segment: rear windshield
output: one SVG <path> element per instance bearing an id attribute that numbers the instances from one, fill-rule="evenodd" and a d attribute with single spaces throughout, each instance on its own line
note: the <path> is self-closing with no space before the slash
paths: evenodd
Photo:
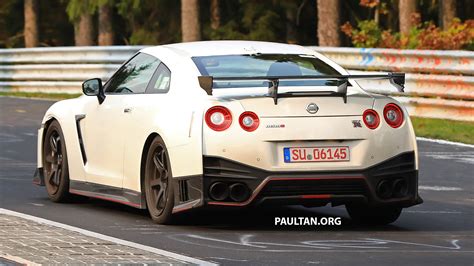
<path id="1" fill-rule="evenodd" d="M 254 55 L 235 55 L 213 56 L 193 57 L 193 60 L 202 75 L 206 76 L 221 77 L 244 77 L 267 76 L 303 76 L 326 75 L 340 75 L 340 73 L 319 59 L 311 55 L 283 54 L 256 54 Z M 215 81 L 213 87 L 214 88 L 247 87 L 268 87 L 268 81 Z M 326 80 L 280 80 L 280 86 L 321 86 L 334 85 L 334 80 L 330 81 Z"/>

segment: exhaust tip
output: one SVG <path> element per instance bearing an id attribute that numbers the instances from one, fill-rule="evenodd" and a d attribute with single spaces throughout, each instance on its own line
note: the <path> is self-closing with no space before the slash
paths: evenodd
<path id="1" fill-rule="evenodd" d="M 229 195 L 229 189 L 228 185 L 222 182 L 215 182 L 210 186 L 209 190 L 209 194 L 212 199 L 218 201 L 222 201 L 226 199 Z"/>
<path id="2" fill-rule="evenodd" d="M 391 184 L 386 180 L 383 180 L 379 182 L 376 189 L 376 192 L 379 197 L 383 199 L 387 199 L 391 197 L 393 192 Z"/>
<path id="3" fill-rule="evenodd" d="M 394 197 L 405 197 L 408 193 L 408 186 L 407 182 L 403 179 L 398 179 L 394 181 L 393 186 L 393 191 Z"/>
<path id="4" fill-rule="evenodd" d="M 234 201 L 238 202 L 242 202 L 246 200 L 250 197 L 250 192 L 249 188 L 245 185 L 241 183 L 236 183 L 230 186 L 230 198 Z"/>

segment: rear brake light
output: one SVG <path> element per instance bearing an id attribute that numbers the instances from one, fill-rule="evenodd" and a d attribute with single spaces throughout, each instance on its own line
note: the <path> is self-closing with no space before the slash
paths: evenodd
<path id="1" fill-rule="evenodd" d="M 388 125 L 394 128 L 397 128 L 401 126 L 404 120 L 404 117 L 402 109 L 397 105 L 393 103 L 390 103 L 385 106 L 383 113 L 384 113 L 384 118 Z"/>
<path id="2" fill-rule="evenodd" d="M 229 128 L 232 123 L 232 115 L 230 111 L 225 107 L 221 106 L 215 106 L 208 109 L 205 115 L 205 119 L 206 123 L 212 130 L 219 131 L 223 131 Z"/>
<path id="3" fill-rule="evenodd" d="M 251 132 L 257 129 L 259 125 L 259 118 L 255 113 L 247 111 L 247 112 L 242 113 L 239 118 L 239 123 L 242 128 L 247 131 Z"/>
<path id="4" fill-rule="evenodd" d="M 376 111 L 372 109 L 367 109 L 369 110 L 364 111 L 363 115 L 363 119 L 364 123 L 368 128 L 373 129 L 377 128 L 380 122 L 380 121 L 379 117 Z"/>

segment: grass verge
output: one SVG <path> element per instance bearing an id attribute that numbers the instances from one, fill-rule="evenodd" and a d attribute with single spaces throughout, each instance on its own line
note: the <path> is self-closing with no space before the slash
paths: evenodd
<path id="1" fill-rule="evenodd" d="M 429 138 L 436 139 L 440 139 L 471 144 L 474 144 L 474 122 L 470 122 L 458 121 L 443 119 L 426 118 L 416 117 L 411 117 L 412 122 L 415 130 L 416 136 Z"/>
<path id="2" fill-rule="evenodd" d="M 442 119 L 425 118 L 417 117 L 411 117 L 412 122 L 417 136 L 436 139 L 440 139 L 471 144 L 474 144 L 474 122 L 466 122 Z M 51 93 L 21 92 L 0 92 L 0 96 L 6 96 L 49 99 L 58 100 L 64 99 L 75 98 L 82 94 Z"/>
<path id="3" fill-rule="evenodd" d="M 66 99 L 75 98 L 81 95 L 82 94 L 77 94 L 57 93 L 51 93 L 31 92 L 24 92 L 4 91 L 0 91 L 0 96 L 20 97 L 29 98 L 35 98 L 48 99 L 59 100 Z"/>

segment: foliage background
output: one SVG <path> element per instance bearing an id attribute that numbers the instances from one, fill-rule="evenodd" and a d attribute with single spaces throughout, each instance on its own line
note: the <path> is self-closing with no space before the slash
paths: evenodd
<path id="1" fill-rule="evenodd" d="M 343 0 L 340 7 L 341 25 L 347 22 L 343 28 L 342 46 L 411 48 L 432 49 L 474 49 L 474 0 L 456 0 L 458 20 L 455 21 L 456 25 L 444 31 L 437 27 L 439 19 L 439 0 L 418 0 L 419 22 L 412 30 L 411 36 L 401 36 L 398 32 L 397 0 Z M 113 13 L 114 44 L 163 44 L 181 41 L 180 1 L 176 0 L 40 0 L 39 5 L 39 27 L 40 35 L 39 46 L 65 46 L 74 45 L 74 29 L 73 22 L 82 12 L 91 12 L 97 25 L 97 9 L 102 5 L 111 5 Z M 200 0 L 199 5 L 202 40 L 219 39 L 243 39 L 298 43 L 304 45 L 318 45 L 317 27 L 316 0 L 219 0 L 221 21 L 219 29 L 212 29 L 210 25 L 210 0 Z M 23 24 L 24 19 L 23 0 L 0 0 L 0 47 L 24 47 Z M 288 27 L 293 27 L 297 36 L 288 36 Z M 295 21 L 288 20 L 288 11 L 294 15 Z M 375 12 L 379 12 L 379 19 L 375 21 Z M 377 8 L 371 7 L 376 2 Z"/>

